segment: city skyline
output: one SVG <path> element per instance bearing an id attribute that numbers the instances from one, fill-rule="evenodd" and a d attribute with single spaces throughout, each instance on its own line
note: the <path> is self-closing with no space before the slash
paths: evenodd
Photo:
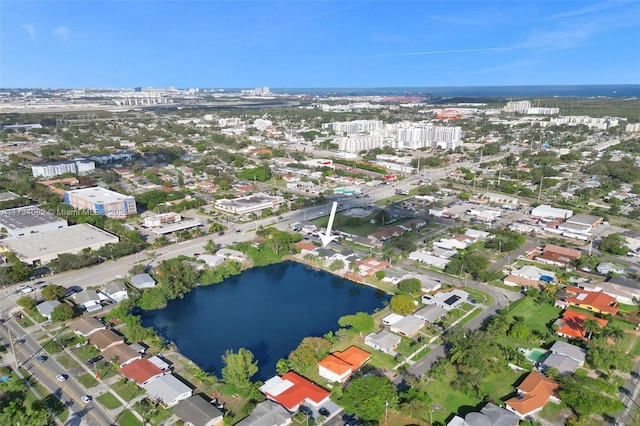
<path id="1" fill-rule="evenodd" d="M 636 47 L 640 36 L 640 2 L 634 0 L 606 2 L 455 2 L 401 2 L 379 1 L 343 2 L 319 1 L 190 2 L 84 1 L 3 2 L 0 6 L 0 87 L 80 88 L 85 87 L 274 87 L 484 86 L 499 85 L 631 84 L 640 83 L 640 53 Z"/>

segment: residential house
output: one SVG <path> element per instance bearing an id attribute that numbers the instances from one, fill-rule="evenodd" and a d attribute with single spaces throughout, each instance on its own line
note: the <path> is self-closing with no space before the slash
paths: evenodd
<path id="1" fill-rule="evenodd" d="M 522 419 L 542 410 L 549 401 L 556 403 L 560 402 L 556 395 L 556 393 L 559 387 L 558 383 L 551 379 L 536 372 L 531 372 L 516 389 L 519 394 L 515 397 L 511 398 L 505 402 L 506 408 L 516 414 Z"/>
<path id="2" fill-rule="evenodd" d="M 380 248 L 382 247 L 382 243 L 380 241 L 364 237 L 354 236 L 348 238 L 350 239 L 350 240 L 354 242 L 354 243 L 367 248 Z"/>
<path id="3" fill-rule="evenodd" d="M 307 379 L 300 376 L 294 372 L 288 372 L 281 377 L 275 376 L 265 382 L 260 389 L 267 397 L 282 405 L 291 412 L 295 412 L 303 403 L 307 403 L 313 407 L 318 408 L 325 402 L 329 400 L 330 393 Z"/>
<path id="4" fill-rule="evenodd" d="M 395 333 L 399 334 L 406 337 L 412 337 L 418 333 L 421 328 L 425 325 L 424 321 L 414 316 L 407 316 L 390 326 L 390 330 Z"/>
<path id="5" fill-rule="evenodd" d="M 112 361 L 120 367 L 126 366 L 130 363 L 141 359 L 142 355 L 137 351 L 133 349 L 127 344 L 117 344 L 105 349 L 101 351 L 105 359 Z"/>
<path id="6" fill-rule="evenodd" d="M 580 250 L 549 244 L 544 247 L 543 252 L 546 253 L 553 253 L 569 258 L 570 260 L 574 260 L 578 259 L 582 256 L 582 252 Z"/>
<path id="7" fill-rule="evenodd" d="M 504 408 L 498 406 L 489 401 L 479 412 L 471 412 L 466 414 L 463 418 L 456 415 L 447 423 L 447 426 L 517 426 L 520 421 L 520 417 Z"/>
<path id="8" fill-rule="evenodd" d="M 106 329 L 106 325 L 101 322 L 95 318 L 91 317 L 82 317 L 76 319 L 68 324 L 68 327 L 75 332 L 75 333 L 84 337 L 87 337 L 96 332 L 100 330 Z"/>
<path id="9" fill-rule="evenodd" d="M 220 256 L 207 254 L 203 254 L 203 255 L 198 256 L 196 260 L 204 262 L 205 265 L 209 267 L 215 267 L 221 264 L 225 261 L 225 258 Z"/>
<path id="10" fill-rule="evenodd" d="M 427 305 L 413 313 L 413 316 L 417 318 L 426 323 L 432 323 L 436 322 L 445 315 L 448 311 L 441 307 L 433 304 L 431 305 Z"/>
<path id="11" fill-rule="evenodd" d="M 558 326 L 556 333 L 561 337 L 587 340 L 588 334 L 585 329 L 584 324 L 585 320 L 590 319 L 599 323 L 601 327 L 604 327 L 609 321 L 584 314 L 568 309 L 562 314 L 564 315 L 553 323 Z"/>
<path id="12" fill-rule="evenodd" d="M 511 272 L 511 275 L 514 275 L 526 278 L 531 280 L 549 282 L 555 282 L 556 280 L 554 272 L 545 270 L 532 265 L 525 265 L 520 268 Z"/>
<path id="13" fill-rule="evenodd" d="M 535 260 L 539 262 L 557 266 L 565 268 L 571 264 L 572 259 L 568 257 L 561 254 L 550 252 L 543 252 L 543 253 L 535 257 Z"/>
<path id="14" fill-rule="evenodd" d="M 399 321 L 405 317 L 403 316 L 395 313 L 391 313 L 382 319 L 382 323 L 387 326 L 391 326 Z"/>
<path id="15" fill-rule="evenodd" d="M 155 279 L 150 275 L 146 273 L 135 275 L 131 278 L 131 282 L 133 286 L 139 289 L 151 288 L 155 287 L 156 283 Z"/>
<path id="16" fill-rule="evenodd" d="M 418 261 L 424 263 L 428 265 L 433 266 L 444 269 L 450 261 L 449 259 L 442 258 L 420 251 L 414 251 L 409 254 L 409 259 Z"/>
<path id="17" fill-rule="evenodd" d="M 81 308 L 86 310 L 88 312 L 93 312 L 98 311 L 102 309 L 101 300 L 97 292 L 98 291 L 88 289 L 76 294 L 73 297 L 74 302 Z"/>
<path id="18" fill-rule="evenodd" d="M 127 299 L 128 297 L 127 287 L 125 283 L 119 280 L 115 280 L 106 284 L 102 292 L 110 299 L 117 302 Z"/>
<path id="19" fill-rule="evenodd" d="M 401 341 L 401 337 L 386 330 L 383 330 L 377 333 L 371 333 L 365 337 L 364 343 L 369 346 L 384 353 L 395 354 L 395 350 L 397 346 Z"/>
<path id="20" fill-rule="evenodd" d="M 615 315 L 618 313 L 617 302 L 615 298 L 605 293 L 588 291 L 577 287 L 567 287 L 565 290 L 569 296 L 564 300 L 571 305 L 592 311 L 597 313 Z"/>
<path id="21" fill-rule="evenodd" d="M 170 370 L 171 365 L 162 358 L 161 357 L 156 355 L 149 358 L 147 360 L 152 363 L 163 371 L 167 372 L 168 371 Z"/>
<path id="22" fill-rule="evenodd" d="M 163 375 L 164 371 L 158 367 L 153 363 L 146 359 L 138 359 L 120 368 L 120 373 L 128 379 L 133 381 L 140 386 L 142 386 L 155 379 Z"/>
<path id="23" fill-rule="evenodd" d="M 578 366 L 584 365 L 587 351 L 584 349 L 574 345 L 561 341 L 556 341 L 549 350 L 550 354 L 545 358 L 540 367 L 541 371 L 545 372 L 550 368 L 555 368 L 563 375 L 568 375 L 573 373 Z"/>
<path id="24" fill-rule="evenodd" d="M 580 287 L 589 291 L 602 292 L 615 298 L 618 303 L 627 304 L 636 304 L 635 300 L 640 300 L 640 283 L 630 280 L 629 280 L 632 286 L 617 284 L 609 280 L 610 281 L 591 281 L 587 283 L 581 283 Z"/>
<path id="25" fill-rule="evenodd" d="M 194 395 L 179 402 L 173 409 L 174 414 L 182 420 L 186 426 L 211 426 L 222 423 L 223 417 L 223 413 L 210 402 L 206 400 L 200 395 Z"/>
<path id="26" fill-rule="evenodd" d="M 241 251 L 223 248 L 216 252 L 216 255 L 223 257 L 227 259 L 232 260 L 239 262 L 243 262 L 246 260 L 246 256 Z"/>
<path id="27" fill-rule="evenodd" d="M 305 241 L 301 241 L 297 243 L 296 242 L 295 247 L 299 249 L 301 254 L 304 256 L 305 255 L 310 254 L 314 256 L 317 256 L 318 254 L 316 250 L 319 248 L 315 245 L 311 243 Z"/>
<path id="28" fill-rule="evenodd" d="M 36 306 L 37 311 L 44 317 L 50 320 L 51 319 L 51 315 L 53 311 L 57 306 L 61 304 L 62 303 L 57 300 L 53 300 L 49 301 L 46 301 L 42 302 L 37 305 Z"/>
<path id="29" fill-rule="evenodd" d="M 505 285 L 515 287 L 540 287 L 540 281 L 510 274 L 502 280 Z"/>
<path id="30" fill-rule="evenodd" d="M 333 382 L 344 382 L 370 358 L 371 354 L 355 346 L 352 346 L 344 351 L 336 351 L 318 362 L 319 375 Z"/>
<path id="31" fill-rule="evenodd" d="M 625 273 L 625 269 L 623 266 L 619 266 L 614 264 L 610 262 L 603 262 L 599 264 L 598 264 L 596 268 L 597 272 L 603 275 L 607 275 L 611 273 L 619 274 L 623 274 Z"/>
<path id="32" fill-rule="evenodd" d="M 237 423 L 236 426 L 288 426 L 292 423 L 291 414 L 281 405 L 271 400 L 266 400 L 256 405 L 256 406 L 249 416 Z"/>
<path id="33" fill-rule="evenodd" d="M 374 258 L 367 258 L 362 260 L 358 260 L 354 262 L 357 268 L 358 274 L 365 276 L 370 276 L 375 275 L 379 271 L 384 270 L 391 266 L 389 262 L 385 261 L 379 261 Z"/>
<path id="34" fill-rule="evenodd" d="M 99 350 L 102 351 L 110 347 L 120 344 L 124 343 L 124 338 L 120 335 L 109 329 L 105 329 L 94 332 L 88 338 L 88 342 Z"/>
<path id="35" fill-rule="evenodd" d="M 169 407 L 173 407 L 179 403 L 179 402 L 188 398 L 192 395 L 192 389 L 184 383 L 171 374 L 167 374 L 154 379 L 143 386 L 151 398 L 161 401 L 164 406 Z"/>
<path id="36" fill-rule="evenodd" d="M 431 295 L 423 295 L 421 299 L 423 304 L 430 305 L 436 305 L 448 311 L 456 308 L 468 300 L 469 294 L 462 290 L 458 289 L 454 289 L 446 292 L 442 292 Z"/>

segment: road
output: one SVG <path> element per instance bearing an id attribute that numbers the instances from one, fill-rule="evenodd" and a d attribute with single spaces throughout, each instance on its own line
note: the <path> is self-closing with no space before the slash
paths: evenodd
<path id="1" fill-rule="evenodd" d="M 74 413 L 73 418 L 82 418 L 87 426 L 101 426 L 113 424 L 113 420 L 101 407 L 97 402 L 84 403 L 80 398 L 89 393 L 72 376 L 68 374 L 67 370 L 58 363 L 55 358 L 46 353 L 42 347 L 29 335 L 25 331 L 15 319 L 11 318 L 6 321 L 0 329 L 0 334 L 5 342 L 9 342 L 9 329 L 13 338 L 15 351 L 19 366 L 23 367 L 54 395 L 68 407 Z M 36 361 L 37 355 L 44 355 L 48 358 L 42 364 Z M 54 378 L 58 375 L 66 375 L 67 381 L 59 382 Z M 19 336 L 24 342 L 20 344 L 15 343 Z"/>
<path id="2" fill-rule="evenodd" d="M 482 311 L 481 313 L 464 325 L 470 330 L 479 329 L 484 323 L 486 319 L 494 315 L 501 309 L 508 305 L 508 304 L 521 298 L 522 294 L 484 284 L 472 282 L 474 283 L 467 283 L 466 286 L 482 291 L 490 295 L 493 299 L 493 303 Z M 434 363 L 445 356 L 444 344 L 440 344 L 431 348 L 430 352 L 407 370 L 409 374 L 417 377 L 422 376 L 431 369 Z M 445 276 L 448 283 L 452 281 L 450 277 Z"/>
<path id="3" fill-rule="evenodd" d="M 640 408 L 638 401 L 638 397 L 640 390 L 640 358 L 634 365 L 629 378 L 625 382 L 620 391 L 620 400 L 624 403 L 625 408 L 616 418 L 618 425 L 638 425 L 638 417 L 635 412 Z"/>

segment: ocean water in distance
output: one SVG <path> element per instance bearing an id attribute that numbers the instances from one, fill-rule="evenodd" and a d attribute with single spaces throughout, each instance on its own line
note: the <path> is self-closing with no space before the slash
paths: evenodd
<path id="1" fill-rule="evenodd" d="M 362 311 L 372 313 L 377 308 L 382 308 L 389 295 L 373 288 L 355 284 L 324 271 L 318 271 L 294 262 L 284 262 L 279 264 L 249 269 L 218 284 L 196 288 L 181 299 L 169 301 L 167 308 L 143 313 L 143 325 L 152 327 L 165 338 L 175 343 L 181 353 L 193 361 L 204 370 L 220 376 L 220 371 L 223 366 L 221 358 L 227 349 L 237 351 L 241 347 L 252 351 L 258 363 L 259 370 L 256 378 L 264 380 L 274 375 L 276 362 L 281 358 L 286 358 L 306 336 L 320 336 L 339 328 L 338 319 L 342 316 Z"/>
<path id="2" fill-rule="evenodd" d="M 504 97 L 615 97 L 619 98 L 640 97 L 640 84 L 608 84 L 606 85 L 553 85 L 511 86 L 425 87 L 382 87 L 360 88 L 356 87 L 350 88 L 345 87 L 339 88 L 270 88 L 271 92 L 279 94 L 295 94 L 351 96 L 424 96 L 428 95 L 439 96 Z"/>

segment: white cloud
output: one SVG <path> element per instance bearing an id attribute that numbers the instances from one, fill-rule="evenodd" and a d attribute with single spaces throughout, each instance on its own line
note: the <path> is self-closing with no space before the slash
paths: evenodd
<path id="1" fill-rule="evenodd" d="M 28 35 L 31 39 L 35 39 L 36 37 L 37 31 L 35 25 L 31 24 L 22 24 L 21 27 L 26 31 Z"/>
<path id="2" fill-rule="evenodd" d="M 66 42 L 67 42 L 69 37 L 70 31 L 68 27 L 60 25 L 52 33 L 52 35 L 57 36 L 61 41 Z"/>

